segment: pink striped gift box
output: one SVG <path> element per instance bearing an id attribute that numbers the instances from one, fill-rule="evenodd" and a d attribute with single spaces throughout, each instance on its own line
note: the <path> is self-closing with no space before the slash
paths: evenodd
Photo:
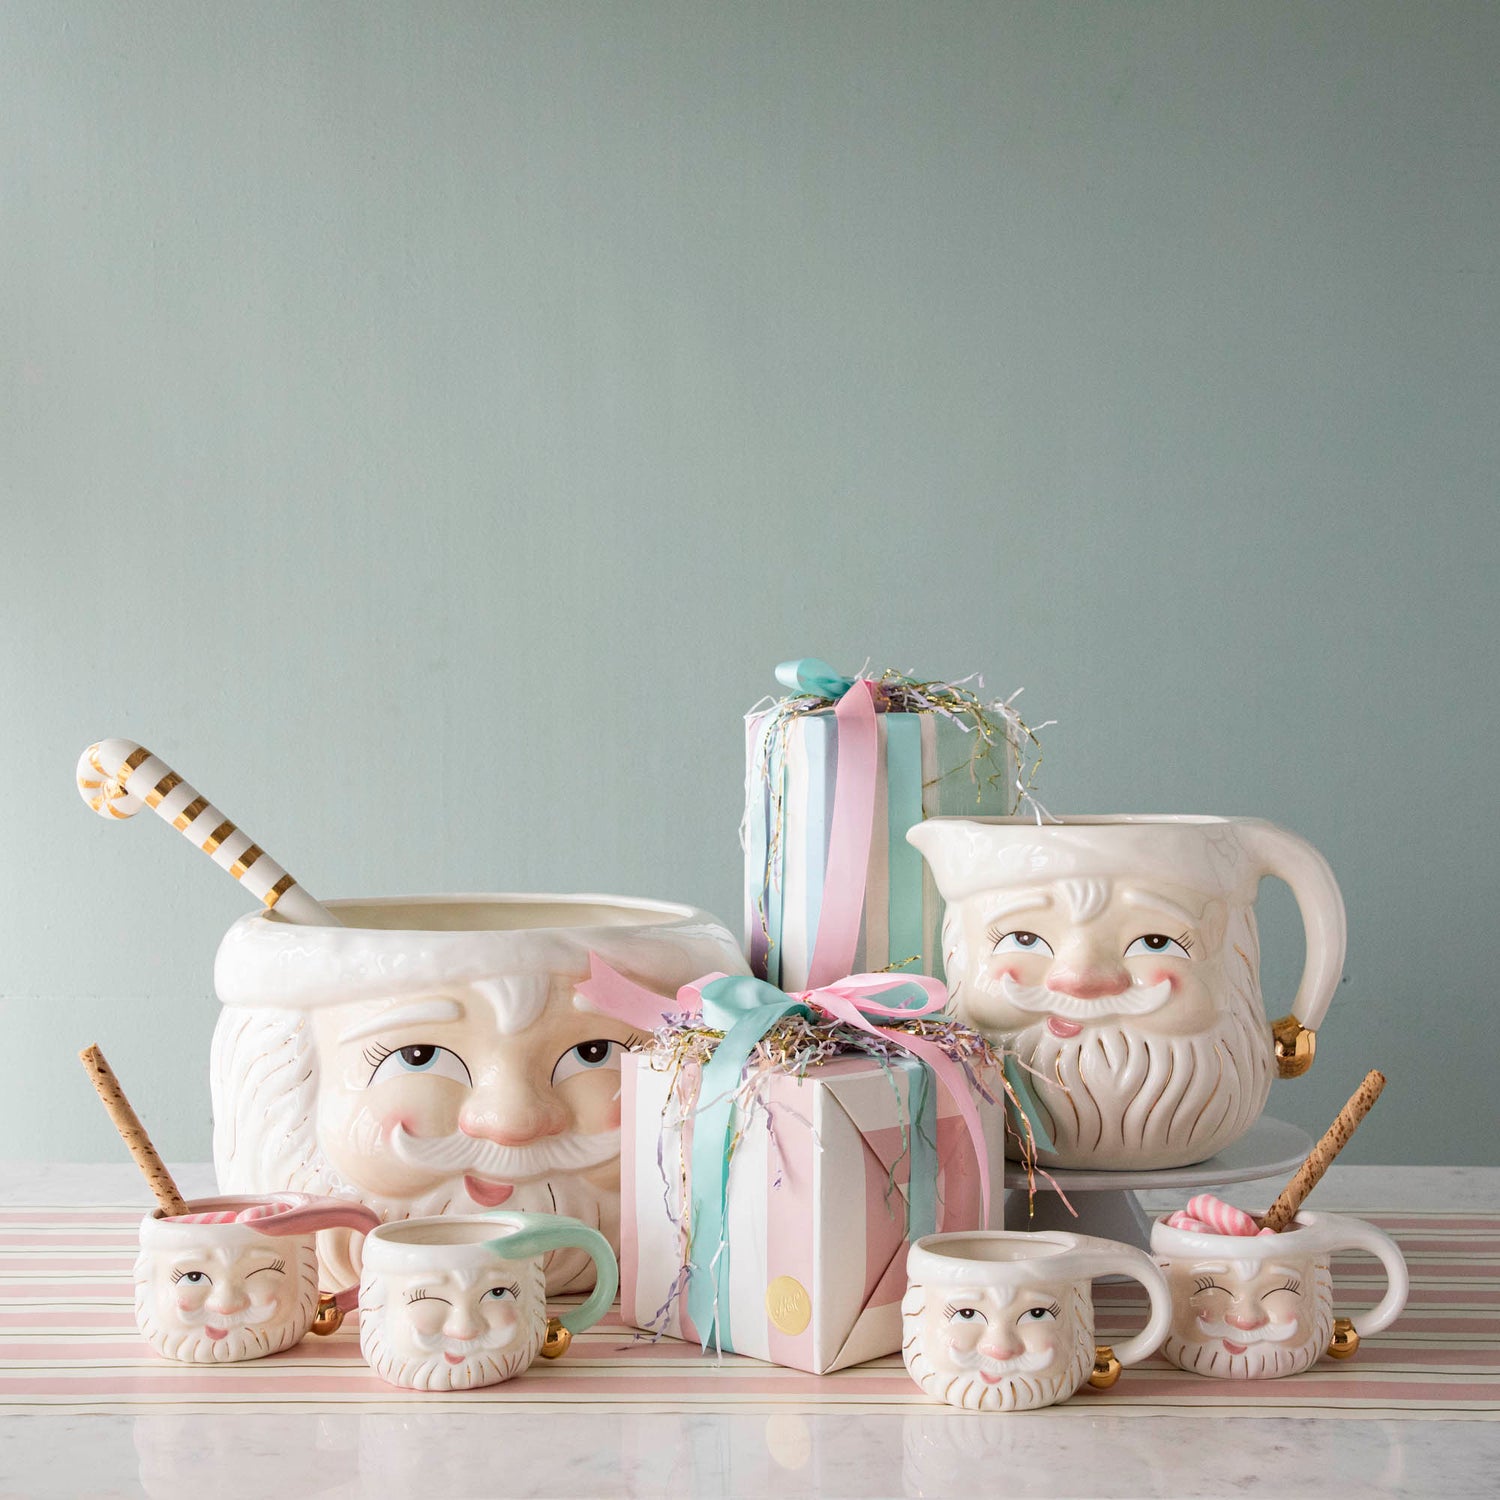
<path id="1" fill-rule="evenodd" d="M 911 1074 L 861 1058 L 845 1058 L 815 1068 L 803 1076 L 776 1074 L 765 1084 L 748 1116 L 741 1115 L 728 1177 L 727 1304 L 719 1304 L 731 1332 L 723 1350 L 822 1375 L 900 1349 L 900 1301 L 904 1292 L 910 1157 L 903 1140 Z M 692 1324 L 683 1287 L 696 1072 L 688 1068 L 675 1092 L 671 1074 L 653 1069 L 646 1055 L 630 1054 L 624 1060 L 622 1091 L 621 1307 L 623 1319 L 641 1329 L 699 1343 L 705 1332 Z M 937 1228 L 958 1230 L 985 1227 L 980 1179 L 972 1143 L 952 1096 L 936 1085 Z M 1001 1227 L 1004 1110 L 980 1098 L 979 1104 L 994 1188 L 987 1224 Z M 691 1254 L 705 1276 L 716 1247 L 694 1246 Z M 1004 1098 L 997 1079 L 990 1092 Z"/>

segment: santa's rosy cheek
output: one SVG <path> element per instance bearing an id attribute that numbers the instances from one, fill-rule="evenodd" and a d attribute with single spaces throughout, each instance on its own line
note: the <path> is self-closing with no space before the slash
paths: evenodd
<path id="1" fill-rule="evenodd" d="M 622 1117 L 621 1102 L 617 1097 L 611 1104 L 605 1118 L 606 1122 L 605 1129 L 615 1129 L 621 1127 Z"/>
<path id="2" fill-rule="evenodd" d="M 1019 966 L 1013 962 L 995 961 L 991 963 L 990 971 L 991 977 L 997 983 L 1007 979 L 1017 983 L 1023 982 Z"/>
<path id="3" fill-rule="evenodd" d="M 498 1334 L 513 1335 L 518 1326 L 518 1318 L 513 1307 L 500 1304 L 489 1314 L 488 1320 L 492 1331 Z"/>
<path id="4" fill-rule="evenodd" d="M 1148 976 L 1147 983 L 1151 988 L 1166 983 L 1174 994 L 1180 988 L 1181 976 L 1173 971 L 1156 971 Z"/>

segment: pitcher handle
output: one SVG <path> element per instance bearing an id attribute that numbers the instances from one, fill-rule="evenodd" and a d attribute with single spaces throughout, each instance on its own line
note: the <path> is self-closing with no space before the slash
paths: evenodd
<path id="1" fill-rule="evenodd" d="M 1290 887 L 1297 903 L 1306 935 L 1306 960 L 1290 1014 L 1272 1023 L 1280 1077 L 1300 1076 L 1312 1066 L 1316 1035 L 1341 980 L 1346 953 L 1347 927 L 1343 898 L 1327 860 L 1309 842 L 1279 827 L 1256 819 L 1237 824 L 1245 847 L 1255 861 L 1258 875 L 1278 877 Z"/>

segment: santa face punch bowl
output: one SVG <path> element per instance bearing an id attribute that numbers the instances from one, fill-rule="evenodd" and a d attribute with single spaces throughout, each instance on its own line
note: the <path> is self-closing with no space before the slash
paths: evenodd
<path id="1" fill-rule="evenodd" d="M 1118 815 L 1075 818 L 1053 826 L 1016 818 L 929 818 L 907 835 L 928 861 L 947 907 L 942 938 L 953 1010 L 960 1019 L 1018 1051 L 1043 1106 L 1054 1149 L 1037 1152 L 1043 1164 L 1068 1168 L 1155 1170 L 1203 1161 L 1241 1138 L 1262 1114 L 1273 1076 L 1297 1077 L 1311 1065 L 1315 1035 L 1341 976 L 1346 949 L 1343 900 L 1325 859 L 1305 841 L 1264 821 L 1236 818 Z M 1305 968 L 1290 1015 L 1269 1024 L 1261 998 L 1254 904 L 1260 880 L 1274 874 L 1292 887 L 1307 934 Z"/>
<path id="2" fill-rule="evenodd" d="M 599 1229 L 619 1251 L 620 1056 L 631 1027 L 589 1009 L 573 987 L 588 976 L 590 952 L 661 995 L 667 1012 L 679 986 L 708 972 L 747 973 L 734 936 L 711 916 L 687 906 L 602 896 L 457 895 L 326 903 L 342 926 L 291 924 L 270 911 L 244 917 L 229 929 L 216 956 L 215 987 L 223 1006 L 211 1053 L 216 1165 L 221 1192 L 260 1194 L 291 1191 L 356 1198 L 385 1220 L 496 1209 L 557 1212 Z M 584 1289 L 593 1282 L 594 1264 L 583 1252 L 561 1250 L 547 1263 L 548 1292 Z M 319 1236 L 320 1260 L 335 1286 L 359 1279 L 355 1243 L 337 1231 Z"/>

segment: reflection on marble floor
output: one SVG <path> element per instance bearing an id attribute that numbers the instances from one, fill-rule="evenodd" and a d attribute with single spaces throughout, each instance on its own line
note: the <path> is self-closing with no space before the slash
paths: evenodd
<path id="1" fill-rule="evenodd" d="M 1450 1500 L 1489 1500 L 1500 1468 L 1500 1422 L 1463 1422 L 1101 1416 L 1082 1420 L 1054 1412 L 986 1417 L 937 1409 L 885 1416 L 566 1414 L 216 1416 L 196 1414 L 10 1421 L 0 1428 L 0 1493 L 39 1500 L 143 1495 L 160 1500 L 455 1500 L 507 1497 L 705 1496 L 736 1500 L 786 1500 L 806 1496 L 939 1500 L 1007 1492 L 1043 1496 L 1272 1495 L 1290 1500 L 1340 1493 L 1374 1497 L 1430 1495 Z"/>

